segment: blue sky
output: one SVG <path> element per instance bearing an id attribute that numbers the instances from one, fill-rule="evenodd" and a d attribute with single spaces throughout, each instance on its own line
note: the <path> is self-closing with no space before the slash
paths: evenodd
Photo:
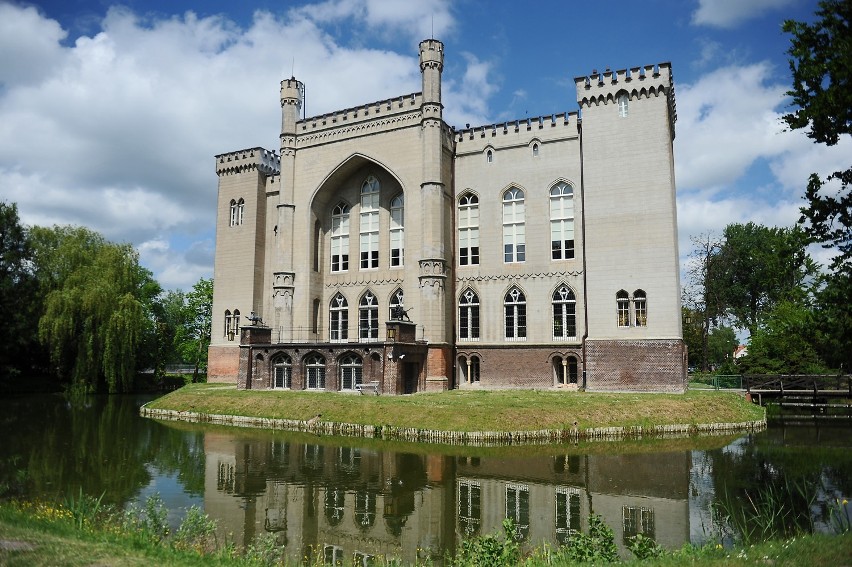
<path id="1" fill-rule="evenodd" d="M 832 149 L 815 145 L 800 132 L 786 131 L 779 117 L 788 110 L 789 71 L 785 52 L 790 39 L 780 30 L 783 19 L 812 20 L 816 0 L 657 0 L 608 2 L 461 0 L 329 0 L 316 2 L 143 0 L 68 0 L 35 3 L 0 0 L 0 199 L 17 203 L 23 223 L 30 225 L 77 224 L 95 229 L 110 239 L 135 244 L 143 262 L 166 289 L 189 289 L 199 277 L 212 277 L 216 197 L 215 154 L 255 146 L 277 150 L 280 119 L 278 81 L 293 74 L 306 83 L 308 116 L 420 90 L 417 43 L 431 35 L 445 42 L 444 99 L 446 120 L 453 126 L 476 125 L 577 110 L 573 78 L 595 70 L 618 69 L 670 61 L 673 67 L 678 114 L 675 149 L 681 257 L 690 253 L 690 235 L 721 231 L 727 223 L 753 221 L 773 226 L 789 226 L 796 222 L 807 175 L 846 167 L 852 148 L 848 138 Z"/>

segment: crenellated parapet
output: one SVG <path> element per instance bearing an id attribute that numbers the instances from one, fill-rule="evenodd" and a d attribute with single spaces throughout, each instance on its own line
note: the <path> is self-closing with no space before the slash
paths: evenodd
<path id="1" fill-rule="evenodd" d="M 443 71 L 444 53 L 444 44 L 440 41 L 435 39 L 423 40 L 419 45 L 420 61 L 421 72 L 427 69 L 436 69 L 439 71 Z"/>
<path id="2" fill-rule="evenodd" d="M 259 147 L 216 155 L 216 172 L 218 176 L 237 174 L 252 171 L 257 171 L 267 176 L 275 176 L 280 174 L 280 156 L 273 151 Z"/>
<path id="3" fill-rule="evenodd" d="M 462 143 L 466 141 L 493 138 L 555 128 L 577 128 L 578 113 L 563 113 L 515 120 L 501 123 L 464 128 L 454 131 L 455 142 Z"/>

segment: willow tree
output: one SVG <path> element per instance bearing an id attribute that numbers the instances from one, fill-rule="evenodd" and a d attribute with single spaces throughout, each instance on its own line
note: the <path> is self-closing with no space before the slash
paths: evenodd
<path id="1" fill-rule="evenodd" d="M 71 383 L 72 389 L 80 391 L 96 391 L 105 388 L 111 393 L 127 391 L 132 387 L 137 368 L 137 351 L 151 329 L 150 306 L 160 290 L 150 273 L 139 265 L 137 252 L 130 245 L 107 242 L 100 234 L 81 227 L 35 228 L 31 230 L 35 270 L 44 302 L 43 312 L 38 323 L 39 338 L 49 351 L 52 366 L 60 378 Z"/>

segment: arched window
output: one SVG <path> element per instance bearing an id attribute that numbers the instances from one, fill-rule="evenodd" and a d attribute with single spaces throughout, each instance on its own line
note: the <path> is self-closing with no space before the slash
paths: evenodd
<path id="1" fill-rule="evenodd" d="M 349 355 L 341 359 L 339 366 L 340 376 L 340 386 L 341 390 L 346 390 L 351 391 L 355 390 L 355 386 L 362 383 L 362 362 L 360 358 L 354 355 Z"/>
<path id="2" fill-rule="evenodd" d="M 552 187 L 550 191 L 550 222 L 552 257 L 553 260 L 569 259 L 574 258 L 574 212 L 573 189 L 571 185 L 563 182 Z"/>
<path id="3" fill-rule="evenodd" d="M 232 199 L 230 202 L 229 215 L 230 220 L 229 221 L 229 225 L 233 227 L 237 225 L 238 213 L 238 209 L 236 200 Z"/>
<path id="4" fill-rule="evenodd" d="M 486 153 L 486 159 L 487 163 L 492 163 L 493 161 L 493 151 L 489 149 Z"/>
<path id="5" fill-rule="evenodd" d="M 478 356 L 474 355 L 470 357 L 460 356 L 458 360 L 459 374 L 459 378 L 460 382 L 469 383 L 476 383 L 480 381 L 480 360 Z"/>
<path id="6" fill-rule="evenodd" d="M 361 490 L 355 493 L 355 515 L 356 525 L 361 529 L 368 529 L 374 525 L 376 514 L 376 497 L 375 493 Z"/>
<path id="7" fill-rule="evenodd" d="M 576 300 L 574 292 L 567 285 L 563 285 L 554 291 L 552 298 L 553 314 L 553 335 L 554 339 L 566 339 L 577 337 L 576 324 Z"/>
<path id="8" fill-rule="evenodd" d="M 635 324 L 638 327 L 643 327 L 647 326 L 647 304 L 646 293 L 640 289 L 635 291 L 633 295 Z"/>
<path id="9" fill-rule="evenodd" d="M 348 339 L 348 302 L 341 293 L 337 293 L 332 300 L 330 311 L 330 341 L 344 341 Z"/>
<path id="10" fill-rule="evenodd" d="M 273 361 L 273 388 L 278 389 L 290 389 L 292 385 L 292 361 L 290 357 L 286 355 L 282 355 Z"/>
<path id="11" fill-rule="evenodd" d="M 539 155 L 539 145 L 536 143 L 534 143 L 532 147 L 532 153 L 533 157 L 538 157 Z"/>
<path id="12" fill-rule="evenodd" d="M 243 225 L 245 202 L 241 197 L 237 203 L 237 225 Z"/>
<path id="13" fill-rule="evenodd" d="M 520 189 L 512 187 L 503 194 L 503 229 L 504 263 L 525 262 L 525 225 L 524 194 Z"/>
<path id="14" fill-rule="evenodd" d="M 322 356 L 314 354 L 306 358 L 305 362 L 306 378 L 306 389 L 325 389 L 325 375 L 326 373 L 325 360 Z"/>
<path id="15" fill-rule="evenodd" d="M 324 501 L 324 511 L 326 519 L 331 526 L 335 526 L 339 524 L 343 518 L 345 509 L 345 493 L 343 490 L 330 487 L 326 489 Z"/>
<path id="16" fill-rule="evenodd" d="M 625 290 L 621 290 L 616 294 L 617 310 L 617 323 L 619 327 L 630 327 L 629 302 L 629 298 L 628 294 Z"/>
<path id="17" fill-rule="evenodd" d="M 380 189 L 378 180 L 373 176 L 369 176 L 361 188 L 360 213 L 360 269 L 378 268 L 379 256 L 379 203 Z"/>
<path id="18" fill-rule="evenodd" d="M 508 339 L 522 339 L 526 338 L 526 304 L 524 294 L 517 288 L 512 288 L 506 295 L 504 299 L 505 325 L 505 337 Z"/>
<path id="19" fill-rule="evenodd" d="M 557 385 L 577 384 L 578 380 L 578 362 L 576 357 L 572 356 L 567 356 L 566 358 L 556 357 L 553 360 L 553 366 L 554 374 Z"/>
<path id="20" fill-rule="evenodd" d="M 342 202 L 335 206 L 332 212 L 331 253 L 331 272 L 347 271 L 349 268 L 349 206 Z"/>
<path id="21" fill-rule="evenodd" d="M 479 534 L 481 523 L 481 487 L 479 482 L 473 481 L 459 481 L 458 486 L 458 503 L 459 511 L 458 515 L 460 532 L 466 538 L 472 537 Z"/>
<path id="22" fill-rule="evenodd" d="M 404 309 L 404 296 L 402 288 L 398 288 L 392 295 L 390 300 L 389 309 L 389 320 L 397 320 L 397 309 Z"/>
<path id="23" fill-rule="evenodd" d="M 462 196 L 459 202 L 458 221 L 459 243 L 459 265 L 463 266 L 479 264 L 479 219 L 478 196 L 469 193 Z"/>
<path id="24" fill-rule="evenodd" d="M 617 97 L 618 111 L 619 117 L 628 117 L 628 102 L 629 98 L 627 93 L 621 92 Z"/>
<path id="25" fill-rule="evenodd" d="M 378 339 L 378 304 L 375 295 L 368 290 L 361 298 L 359 306 L 359 339 L 369 341 Z"/>
<path id="26" fill-rule="evenodd" d="M 477 295 L 472 290 L 468 289 L 462 293 L 459 302 L 459 339 L 463 339 L 470 340 L 479 338 L 479 311 L 480 307 Z"/>
<path id="27" fill-rule="evenodd" d="M 230 310 L 225 310 L 224 315 L 224 335 L 229 341 L 233 341 L 235 332 L 232 326 L 232 318 Z"/>
<path id="28" fill-rule="evenodd" d="M 390 267 L 398 267 L 404 265 L 404 196 L 401 194 L 391 200 L 390 207 Z"/>
<path id="29" fill-rule="evenodd" d="M 469 375 L 471 383 L 478 383 L 480 380 L 480 361 L 479 357 L 474 355 L 470 359 L 470 366 Z"/>
<path id="30" fill-rule="evenodd" d="M 239 336 L 240 330 L 240 310 L 235 309 L 231 318 L 232 324 L 232 329 L 235 335 Z"/>

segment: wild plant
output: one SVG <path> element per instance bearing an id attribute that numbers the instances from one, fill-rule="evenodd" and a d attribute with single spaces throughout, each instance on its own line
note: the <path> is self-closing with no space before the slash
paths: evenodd
<path id="1" fill-rule="evenodd" d="M 159 494 L 153 494 L 146 499 L 144 506 L 140 507 L 135 503 L 126 509 L 123 520 L 123 528 L 129 533 L 138 533 L 148 540 L 154 543 L 162 542 L 170 532 L 167 521 L 168 512 Z"/>
<path id="2" fill-rule="evenodd" d="M 578 533 L 574 534 L 568 539 L 567 543 L 560 548 L 559 554 L 571 561 L 580 562 L 613 562 L 617 560 L 617 549 L 615 544 L 613 531 L 602 519 L 599 515 L 593 514 L 589 516 L 589 534 Z"/>
<path id="3" fill-rule="evenodd" d="M 634 555 L 637 559 L 642 560 L 660 557 L 664 552 L 663 548 L 656 543 L 654 539 L 640 534 L 636 534 L 628 539 L 628 548 Z"/>
<path id="4" fill-rule="evenodd" d="M 187 511 L 186 515 L 178 528 L 173 535 L 172 544 L 175 549 L 193 550 L 200 554 L 216 549 L 216 521 L 211 519 L 197 506 L 192 506 Z"/>
<path id="5" fill-rule="evenodd" d="M 66 497 L 63 504 L 66 509 L 70 512 L 74 526 L 81 531 L 85 527 L 91 527 L 95 525 L 98 515 L 101 511 L 101 504 L 104 494 L 97 498 L 83 493 L 81 486 L 77 498 L 72 494 Z"/>
<path id="6" fill-rule="evenodd" d="M 508 567 L 518 565 L 521 556 L 519 544 L 520 534 L 511 519 L 503 519 L 504 536 L 502 540 L 497 534 L 492 534 L 463 540 L 461 547 L 451 562 L 452 567 Z"/>
<path id="7" fill-rule="evenodd" d="M 263 533 L 256 536 L 248 546 L 245 551 L 244 558 L 251 563 L 263 566 L 272 566 L 277 564 L 281 561 L 283 549 L 278 543 L 274 535 L 269 533 Z"/>
<path id="8" fill-rule="evenodd" d="M 850 515 L 850 507 L 847 499 L 842 499 L 836 498 L 834 502 L 829 505 L 829 524 L 838 535 L 848 533 L 852 530 L 852 515 Z"/>

